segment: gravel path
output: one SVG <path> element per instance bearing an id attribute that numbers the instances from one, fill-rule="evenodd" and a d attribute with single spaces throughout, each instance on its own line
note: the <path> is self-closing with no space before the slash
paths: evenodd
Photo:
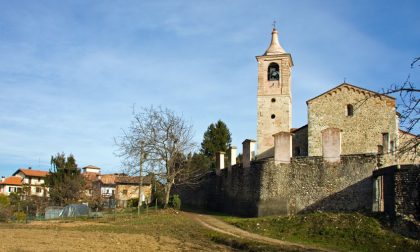
<path id="1" fill-rule="evenodd" d="M 192 213 L 187 213 L 191 218 L 198 222 L 205 227 L 218 232 L 235 237 L 240 238 L 251 240 L 259 242 L 266 243 L 279 246 L 280 249 L 283 248 L 287 250 L 308 251 L 333 251 L 330 250 L 294 243 L 280 240 L 263 236 L 253 233 L 248 232 L 220 220 L 214 217 L 209 215 Z"/>

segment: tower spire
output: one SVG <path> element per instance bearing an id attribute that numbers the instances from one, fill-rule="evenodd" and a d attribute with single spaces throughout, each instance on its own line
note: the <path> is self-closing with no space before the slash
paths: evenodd
<path id="1" fill-rule="evenodd" d="M 265 55 L 272 55 L 281 54 L 285 53 L 285 51 L 280 44 L 278 38 L 278 34 L 277 30 L 275 26 L 275 20 L 273 23 L 272 37 L 271 42 L 269 47 L 264 54 Z"/>

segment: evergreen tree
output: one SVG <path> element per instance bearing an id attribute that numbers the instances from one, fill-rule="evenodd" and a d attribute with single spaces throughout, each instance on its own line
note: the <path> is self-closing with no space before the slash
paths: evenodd
<path id="1" fill-rule="evenodd" d="M 64 153 L 59 153 L 55 156 L 51 157 L 51 165 L 52 167 L 49 174 L 46 178 L 46 184 L 49 188 L 50 199 L 54 204 L 59 205 L 63 205 L 76 202 L 81 198 L 83 192 L 84 184 L 84 180 L 79 168 L 77 168 L 76 160 L 71 153 L 67 158 Z"/>
<path id="2" fill-rule="evenodd" d="M 203 140 L 201 144 L 201 152 L 206 156 L 212 159 L 214 159 L 216 153 L 220 151 L 226 152 L 229 147 L 231 143 L 231 134 L 228 128 L 224 122 L 219 120 L 214 124 L 212 123 L 204 134 Z"/>

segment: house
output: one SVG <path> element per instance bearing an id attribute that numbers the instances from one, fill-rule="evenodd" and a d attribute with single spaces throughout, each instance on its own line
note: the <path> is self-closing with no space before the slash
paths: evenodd
<path id="1" fill-rule="evenodd" d="M 139 199 L 139 177 L 137 176 L 135 177 L 129 176 L 123 173 L 105 174 L 99 174 L 91 172 L 85 172 L 81 174 L 85 176 L 86 181 L 91 184 L 91 192 L 87 195 L 93 196 L 93 191 L 98 191 L 102 199 L 103 205 L 107 207 L 127 207 L 128 205 L 128 201 L 132 199 Z M 151 177 L 146 175 L 143 179 L 143 183 L 141 197 L 142 202 L 147 201 L 151 198 L 152 187 L 151 182 Z"/>
<path id="2" fill-rule="evenodd" d="M 139 190 L 140 176 L 133 177 L 129 176 L 117 176 L 115 180 L 116 188 L 116 193 L 117 205 L 120 207 L 127 207 L 127 204 L 130 199 L 135 199 L 139 198 Z M 145 176 L 143 178 L 141 190 L 141 202 L 146 202 L 146 203 L 150 202 L 152 191 L 152 183 L 151 176 Z"/>
<path id="3" fill-rule="evenodd" d="M 91 197 L 93 196 L 94 186 L 95 181 L 97 181 L 99 176 L 100 176 L 101 172 L 100 173 L 101 168 L 91 165 L 89 165 L 82 168 L 82 176 L 84 177 L 85 181 L 85 195 L 89 197 Z"/>
<path id="4" fill-rule="evenodd" d="M 6 195 L 7 196 L 13 193 L 21 192 L 22 190 L 22 178 L 17 176 L 13 176 L 6 178 L 4 176 L 1 178 L 0 187 L 0 194 Z"/>
<path id="5" fill-rule="evenodd" d="M 26 195 L 31 196 L 33 195 L 38 196 L 48 196 L 48 189 L 45 185 L 45 179 L 49 172 L 40 170 L 34 170 L 30 167 L 27 169 L 21 168 L 16 171 L 13 175 L 14 176 L 22 178 L 22 188 L 26 188 L 24 190 Z"/>
<path id="6" fill-rule="evenodd" d="M 91 165 L 89 165 L 82 168 L 83 173 L 91 173 L 100 174 L 100 172 L 101 168 Z"/>

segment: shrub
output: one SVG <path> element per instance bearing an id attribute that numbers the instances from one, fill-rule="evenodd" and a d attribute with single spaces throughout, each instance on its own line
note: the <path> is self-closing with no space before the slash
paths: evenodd
<path id="1" fill-rule="evenodd" d="M 139 199 L 137 198 L 131 198 L 133 199 L 129 199 L 127 202 L 127 207 L 137 207 L 138 205 L 138 203 Z"/>
<path id="2" fill-rule="evenodd" d="M 5 222 L 9 220 L 11 218 L 12 214 L 12 210 L 10 206 L 10 202 L 8 197 L 4 195 L 0 195 L 0 222 Z"/>
<path id="3" fill-rule="evenodd" d="M 19 222 L 24 222 L 26 219 L 26 214 L 24 212 L 20 211 L 21 212 L 15 212 L 13 215 L 16 221 Z"/>
<path id="4" fill-rule="evenodd" d="M 10 219 L 12 215 L 12 211 L 10 207 L 6 207 L 0 206 L 0 222 L 6 222 Z"/>
<path id="5" fill-rule="evenodd" d="M 0 207 L 5 207 L 9 205 L 10 203 L 10 202 L 9 198 L 5 195 L 0 194 Z"/>
<path id="6" fill-rule="evenodd" d="M 177 210 L 180 210 L 181 206 L 181 200 L 179 196 L 180 195 L 173 195 L 170 200 L 170 206 Z"/>

